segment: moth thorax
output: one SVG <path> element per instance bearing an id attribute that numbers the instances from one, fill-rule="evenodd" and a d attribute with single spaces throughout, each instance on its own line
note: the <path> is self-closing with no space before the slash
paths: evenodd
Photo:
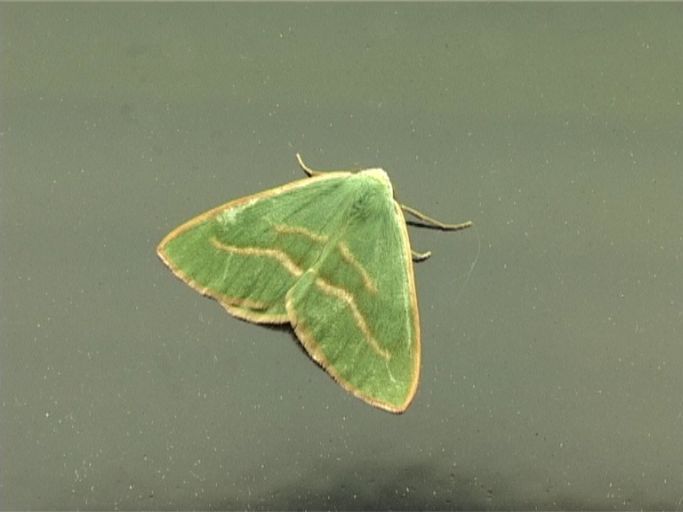
<path id="1" fill-rule="evenodd" d="M 387 199 L 391 200 L 392 196 L 392 189 L 385 172 L 380 169 L 370 169 L 362 172 L 353 198 L 353 202 L 351 206 L 351 215 L 357 218 L 361 218 L 374 217 L 380 214 L 387 204 Z"/>
<path id="2" fill-rule="evenodd" d="M 391 183 L 389 178 L 387 174 L 383 169 L 379 168 L 369 168 L 371 169 L 362 170 L 360 174 L 368 177 L 378 181 L 386 188 L 388 188 L 390 192 L 390 196 L 393 196 L 393 191 Z"/>

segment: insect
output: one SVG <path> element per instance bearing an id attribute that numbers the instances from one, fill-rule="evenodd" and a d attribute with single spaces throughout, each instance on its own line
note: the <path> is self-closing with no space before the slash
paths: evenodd
<path id="1" fill-rule="evenodd" d="M 309 169 L 297 153 L 299 164 L 308 177 L 218 206 L 186 222 L 168 234 L 156 248 L 160 257 L 176 276 L 201 293 L 216 300 L 232 315 L 254 323 L 290 324 L 307 353 L 345 389 L 371 405 L 395 413 L 405 412 L 415 395 L 420 373 L 420 327 L 412 261 L 426 259 L 430 254 L 411 251 L 404 212 L 417 219 L 421 225 L 446 230 L 459 230 L 469 227 L 473 223 L 444 224 L 397 202 L 387 174 L 381 169 L 321 172 Z"/>

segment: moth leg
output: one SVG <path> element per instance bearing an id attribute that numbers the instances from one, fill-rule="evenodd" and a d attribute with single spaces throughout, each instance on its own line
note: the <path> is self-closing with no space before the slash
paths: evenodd
<path id="1" fill-rule="evenodd" d="M 472 221 L 468 221 L 456 224 L 447 224 L 432 218 L 415 209 L 402 204 L 400 204 L 402 210 L 426 224 L 426 227 L 431 227 L 451 231 L 461 230 L 472 226 Z"/>
<path id="2" fill-rule="evenodd" d="M 418 252 L 411 249 L 411 253 L 413 261 L 418 262 L 423 261 L 427 259 L 432 255 L 431 251 L 427 251 L 423 253 Z"/>

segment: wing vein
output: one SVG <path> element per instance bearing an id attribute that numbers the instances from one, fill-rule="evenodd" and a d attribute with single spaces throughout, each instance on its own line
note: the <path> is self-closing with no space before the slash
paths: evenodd
<path id="1" fill-rule="evenodd" d="M 315 281 L 316 285 L 325 293 L 341 300 L 347 304 L 351 311 L 357 325 L 365 337 L 366 341 L 376 353 L 386 360 L 390 359 L 391 355 L 387 350 L 382 347 L 372 334 L 365 319 L 360 311 L 352 294 L 346 290 L 333 285 L 322 278 L 318 277 Z"/>
<path id="2" fill-rule="evenodd" d="M 279 262 L 286 270 L 297 278 L 303 274 L 303 270 L 285 253 L 279 250 L 273 249 L 268 249 L 252 247 L 240 247 L 223 244 L 214 237 L 210 239 L 211 244 L 218 249 L 229 253 L 250 256 L 263 256 L 272 258 Z"/>

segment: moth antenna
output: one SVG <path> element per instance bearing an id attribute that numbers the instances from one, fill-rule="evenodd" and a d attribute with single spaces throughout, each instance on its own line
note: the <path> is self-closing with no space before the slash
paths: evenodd
<path id="1" fill-rule="evenodd" d="M 312 177 L 318 175 L 324 174 L 324 172 L 314 170 L 310 168 L 304 163 L 302 158 L 300 154 L 296 152 L 296 157 L 299 164 L 302 170 L 310 177 Z"/>
<path id="2" fill-rule="evenodd" d="M 322 171 L 318 170 L 314 170 L 309 167 L 304 163 L 302 158 L 300 154 L 296 152 L 296 157 L 299 164 L 303 171 L 310 177 L 317 176 L 325 174 L 332 172 L 357 172 L 361 170 L 360 168 L 356 169 L 356 168 L 350 170 L 346 169 L 332 170 L 330 169 Z"/>
<path id="3" fill-rule="evenodd" d="M 456 224 L 447 224 L 432 218 L 417 210 L 400 203 L 400 205 L 402 210 L 425 223 L 425 227 L 430 227 L 450 231 L 455 231 L 465 229 L 470 227 L 473 225 L 472 221 L 468 221 Z"/>

